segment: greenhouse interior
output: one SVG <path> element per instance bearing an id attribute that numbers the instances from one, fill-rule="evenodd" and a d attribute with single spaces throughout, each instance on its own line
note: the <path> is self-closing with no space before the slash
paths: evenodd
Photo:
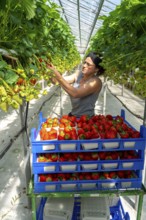
<path id="1" fill-rule="evenodd" d="M 1 26 L 0 43 L 0 143 L 0 220 L 134 220 L 146 220 L 146 185 L 145 162 L 146 130 L 146 0 L 140 0 L 20 0 L 0 0 L 0 22 Z"/>

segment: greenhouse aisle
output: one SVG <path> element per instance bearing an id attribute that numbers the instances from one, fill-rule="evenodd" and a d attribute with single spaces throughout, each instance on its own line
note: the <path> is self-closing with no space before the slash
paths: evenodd
<path id="1" fill-rule="evenodd" d="M 22 137 L 21 134 L 14 142 L 11 147 L 5 155 L 0 161 L 0 215 L 0 220 L 9 220 L 13 219 L 18 220 L 31 220 L 31 212 L 28 206 L 28 199 L 26 193 L 26 183 L 24 171 L 24 166 L 25 162 L 23 158 L 24 153 Z M 133 95 L 132 93 L 125 89 L 124 96 L 121 95 L 121 87 L 118 85 L 111 85 L 109 82 L 106 97 L 105 97 L 103 91 L 100 96 L 96 106 L 96 114 L 102 114 L 104 109 L 105 114 L 119 115 L 121 109 L 124 109 L 126 114 L 126 119 L 137 129 L 139 129 L 139 126 L 143 123 L 142 119 L 135 117 L 135 115 L 143 116 L 144 112 L 144 101 Z M 31 128 L 38 126 L 38 118 L 36 115 L 40 109 L 42 111 L 44 117 L 60 115 L 61 114 L 67 114 L 70 110 L 70 104 L 69 100 L 64 92 L 62 92 L 61 100 L 59 90 L 54 87 L 48 88 L 49 96 L 56 91 L 55 96 L 52 96 L 52 98 L 44 97 L 40 98 L 40 100 L 32 101 L 29 107 L 29 113 L 28 117 L 29 121 L 29 133 L 31 130 Z M 1 145 L 6 144 L 8 139 L 10 139 L 16 132 L 16 130 L 20 128 L 20 121 L 17 113 L 13 111 L 8 114 L 1 114 L 1 136 L 0 134 Z M 135 220 L 135 215 L 134 211 L 130 210 L 129 206 L 127 202 L 125 207 L 129 212 L 131 216 L 131 220 Z M 144 208 L 141 220 L 146 219 L 146 213 Z M 144 199 L 143 207 L 146 206 L 146 197 Z M 104 100 L 106 100 L 106 107 L 104 104 Z"/>

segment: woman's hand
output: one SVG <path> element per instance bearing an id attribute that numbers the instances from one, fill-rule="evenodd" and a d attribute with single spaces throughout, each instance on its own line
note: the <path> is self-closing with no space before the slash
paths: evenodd
<path id="1" fill-rule="evenodd" d="M 51 70 L 52 74 L 51 76 L 52 76 L 50 79 L 53 84 L 58 84 L 58 80 L 57 80 L 55 72 L 57 71 L 55 67 L 52 63 L 48 62 L 49 63 L 46 63 L 47 68 Z"/>
<path id="2" fill-rule="evenodd" d="M 46 64 L 48 68 L 54 71 L 56 70 L 52 63 L 48 63 Z"/>

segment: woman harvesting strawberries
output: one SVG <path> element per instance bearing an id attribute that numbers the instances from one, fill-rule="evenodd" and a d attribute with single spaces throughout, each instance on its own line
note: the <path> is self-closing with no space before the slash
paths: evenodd
<path id="1" fill-rule="evenodd" d="M 69 76 L 63 77 L 55 68 L 52 64 L 48 64 L 48 68 L 49 68 L 54 71 L 55 78 L 62 88 L 67 92 L 70 97 L 71 102 L 72 106 L 72 109 L 69 115 L 73 115 L 77 117 L 81 117 L 83 115 L 93 116 L 94 112 L 95 104 L 97 100 L 102 87 L 102 82 L 100 78 L 99 77 L 104 71 L 101 65 L 99 64 L 103 61 L 94 52 L 90 52 L 86 57 L 84 61 L 82 66 L 82 70 L 73 74 Z"/>

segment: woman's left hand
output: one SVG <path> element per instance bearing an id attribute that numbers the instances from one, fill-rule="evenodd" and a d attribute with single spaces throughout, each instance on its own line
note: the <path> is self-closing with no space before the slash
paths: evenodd
<path id="1" fill-rule="evenodd" d="M 55 69 L 55 68 L 52 63 L 48 63 L 46 64 L 48 68 L 54 71 Z"/>

